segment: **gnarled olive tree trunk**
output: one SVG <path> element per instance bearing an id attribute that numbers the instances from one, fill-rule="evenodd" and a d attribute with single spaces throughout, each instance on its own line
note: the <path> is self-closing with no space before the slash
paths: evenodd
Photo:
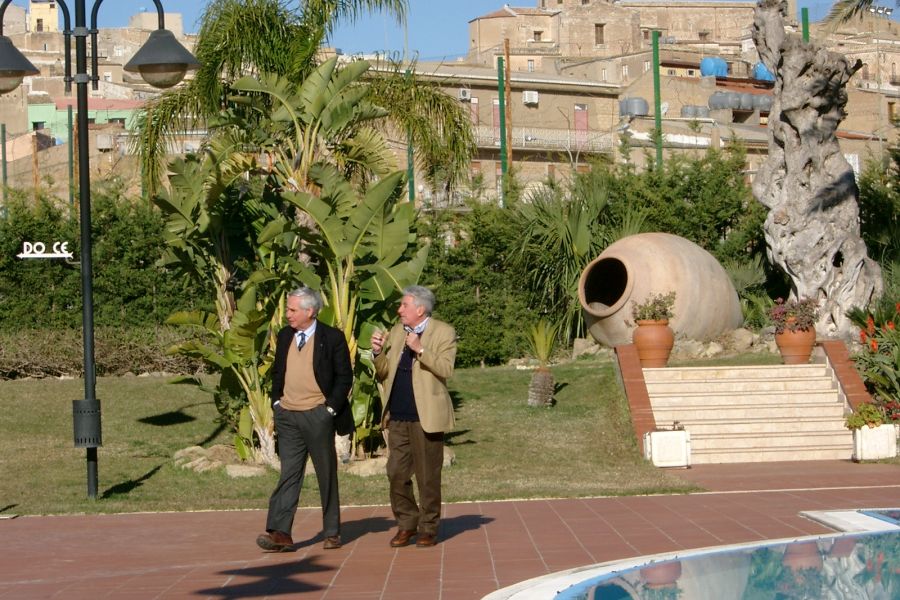
<path id="1" fill-rule="evenodd" d="M 769 156 L 753 181 L 754 196 L 770 210 L 764 225 L 770 259 L 790 276 L 794 295 L 801 298 L 814 298 L 819 301 L 820 313 L 817 330 L 821 336 L 846 337 L 853 335 L 853 326 L 844 314 L 852 307 L 864 307 L 882 291 L 881 271 L 877 263 L 870 259 L 860 233 L 857 202 L 859 193 L 852 168 L 841 153 L 836 137 L 837 127 L 846 115 L 844 110 L 847 100 L 846 85 L 851 77 L 862 66 L 860 61 L 851 64 L 845 55 L 829 51 L 816 42 L 804 43 L 800 35 L 785 32 L 783 19 L 787 4 L 782 0 L 763 0 L 756 9 L 753 27 L 753 38 L 763 62 L 775 76 L 774 101 L 768 118 Z"/>

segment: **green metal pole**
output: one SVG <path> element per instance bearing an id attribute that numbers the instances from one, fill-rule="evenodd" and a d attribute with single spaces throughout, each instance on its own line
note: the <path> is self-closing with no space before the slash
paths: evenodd
<path id="1" fill-rule="evenodd" d="M 74 147 L 73 130 L 73 109 L 71 105 L 69 105 L 67 110 L 68 122 L 68 165 L 69 187 L 69 198 L 70 208 L 74 208 L 74 187 L 75 183 L 74 168 Z"/>
<path id="2" fill-rule="evenodd" d="M 808 8 L 803 7 L 801 10 L 802 34 L 802 38 L 805 43 L 809 43 L 809 15 Z M 792 19 L 795 16 L 791 16 Z"/>
<path id="3" fill-rule="evenodd" d="M 507 160 L 506 133 L 505 108 L 505 88 L 504 61 L 503 57 L 498 57 L 498 84 L 499 106 L 500 132 L 500 149 L 501 171 L 501 198 L 500 203 L 501 207 L 505 205 L 505 198 L 507 174 L 508 165 Z"/>
<path id="4" fill-rule="evenodd" d="M 661 112 L 660 70 L 659 49 L 659 31 L 655 30 L 652 33 L 652 49 L 653 71 L 654 96 L 655 114 L 656 142 L 656 162 L 657 168 L 661 168 L 663 160 L 662 137 Z"/>
<path id="5" fill-rule="evenodd" d="M 6 127 L 5 123 L 0 123 L 0 163 L 2 163 L 2 194 L 3 198 L 2 217 L 5 218 L 7 213 L 6 203 L 7 185 L 7 167 L 6 144 Z"/>
<path id="6" fill-rule="evenodd" d="M 408 198 L 410 203 L 415 203 L 415 190 L 413 148 L 411 132 L 407 131 L 407 166 L 408 188 Z"/>
<path id="7" fill-rule="evenodd" d="M 415 189 L 414 166 L 414 158 L 413 143 L 411 129 L 407 128 L 407 167 L 408 189 L 408 201 L 415 204 Z M 406 77 L 409 78 L 411 74 L 410 69 L 406 68 Z"/>

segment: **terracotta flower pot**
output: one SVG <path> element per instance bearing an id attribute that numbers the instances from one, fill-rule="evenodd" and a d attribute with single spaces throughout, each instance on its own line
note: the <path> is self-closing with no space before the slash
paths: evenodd
<path id="1" fill-rule="evenodd" d="M 642 583 L 648 588 L 662 588 L 675 586 L 682 573 L 681 561 L 675 560 L 641 568 L 639 572 Z"/>
<path id="2" fill-rule="evenodd" d="M 783 555 L 782 560 L 783 565 L 795 571 L 807 569 L 820 569 L 823 564 L 823 560 L 816 542 L 808 541 L 810 542 L 796 542 L 788 544 Z"/>
<path id="3" fill-rule="evenodd" d="M 816 330 L 812 329 L 794 331 L 786 330 L 775 335 L 775 342 L 781 354 L 784 364 L 804 364 L 809 361 L 816 339 Z"/>
<path id="4" fill-rule="evenodd" d="M 634 331 L 632 340 L 636 347 L 641 365 L 645 368 L 652 368 L 665 367 L 674 344 L 674 333 L 668 325 L 668 319 L 661 320 L 636 320 L 637 327 Z"/>
<path id="5" fill-rule="evenodd" d="M 854 538 L 848 537 L 842 537 L 834 540 L 833 544 L 829 550 L 829 556 L 837 558 L 850 557 L 853 553 L 856 542 Z"/>

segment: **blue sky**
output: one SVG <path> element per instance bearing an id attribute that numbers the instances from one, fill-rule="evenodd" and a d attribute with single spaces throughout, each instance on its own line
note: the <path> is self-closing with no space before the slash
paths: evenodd
<path id="1" fill-rule="evenodd" d="M 406 45 L 411 54 L 418 51 L 419 60 L 436 60 L 464 55 L 467 48 L 467 24 L 471 19 L 501 8 L 505 0 L 409 0 L 410 12 L 405 30 L 383 15 L 375 13 L 355 24 L 341 27 L 333 36 L 332 45 L 341 49 L 347 54 L 388 50 L 402 54 Z M 100 27 L 125 27 L 131 15 L 143 11 L 155 11 L 153 0 L 112 0 L 103 2 L 98 13 Z M 182 12 L 185 31 L 196 32 L 199 17 L 208 0 L 161 0 L 168 11 Z M 798 7 L 809 7 L 811 21 L 820 19 L 832 4 L 829 0 L 798 0 Z M 509 2 L 512 6 L 537 7 L 536 0 L 521 0 Z M 880 4 L 891 7 L 895 3 L 890 0 L 881 0 Z M 67 2 L 74 20 L 74 0 Z M 86 0 L 88 16 L 92 5 L 92 0 Z M 27 5 L 27 0 L 14 0 L 16 4 Z"/>

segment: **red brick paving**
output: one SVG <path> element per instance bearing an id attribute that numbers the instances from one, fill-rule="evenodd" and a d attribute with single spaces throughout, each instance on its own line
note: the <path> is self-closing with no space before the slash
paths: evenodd
<path id="1" fill-rule="evenodd" d="M 362 600 L 478 599 L 495 590 L 532 577 L 579 566 L 649 554 L 743 542 L 827 533 L 831 530 L 800 515 L 800 511 L 900 506 L 900 466 L 825 460 L 820 462 L 702 465 L 675 473 L 711 491 L 688 495 L 466 503 L 445 505 L 440 542 L 436 547 L 391 549 L 388 545 L 394 525 L 387 506 L 344 508 L 344 548 L 323 552 L 320 539 L 304 539 L 317 534 L 321 519 L 319 509 L 300 509 L 294 527 L 297 551 L 270 555 L 259 550 L 254 543 L 265 522 L 264 511 L 25 517 L 0 521 L 0 599 L 64 598 L 68 599 L 283 598 Z"/>

